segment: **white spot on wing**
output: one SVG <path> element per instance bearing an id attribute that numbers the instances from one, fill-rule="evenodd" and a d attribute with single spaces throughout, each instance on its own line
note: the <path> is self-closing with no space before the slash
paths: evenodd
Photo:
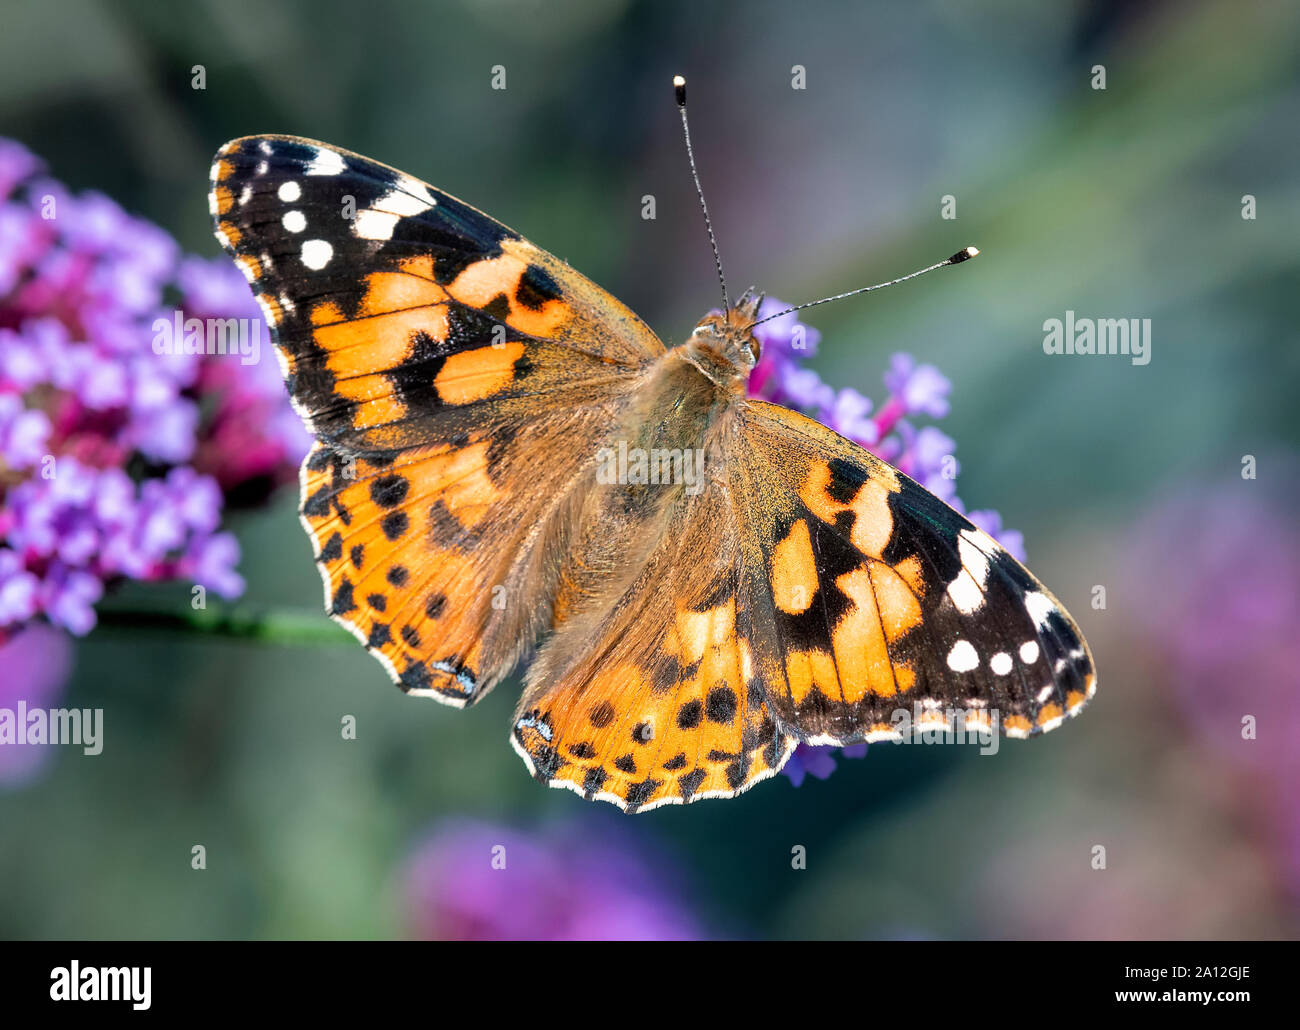
<path id="1" fill-rule="evenodd" d="M 955 643 L 947 657 L 947 663 L 950 669 L 955 672 L 961 672 L 970 671 L 978 667 L 979 663 L 978 655 L 973 646 L 967 640 L 960 640 Z"/>
<path id="2" fill-rule="evenodd" d="M 334 151 L 326 149 L 319 149 L 308 164 L 305 170 L 306 175 L 339 175 L 345 170 L 345 163 L 341 155 Z"/>
<path id="3" fill-rule="evenodd" d="M 360 238 L 375 241 L 385 241 L 390 240 L 399 216 L 393 214 L 366 209 L 358 212 L 354 224 L 354 234 Z"/>
<path id="4" fill-rule="evenodd" d="M 961 573 L 948 585 L 947 593 L 960 613 L 969 615 L 977 611 L 984 602 L 984 588 L 987 584 L 989 571 L 989 557 L 975 544 L 976 536 L 972 530 L 962 530 L 958 538 L 957 549 L 963 567 Z"/>
<path id="5" fill-rule="evenodd" d="M 958 552 L 964 566 L 982 586 L 986 584 L 988 579 L 989 565 L 988 557 L 978 545 L 979 538 L 974 530 L 965 529 L 959 534 L 958 543 Z"/>
<path id="6" fill-rule="evenodd" d="M 1019 649 L 1019 654 L 1021 661 L 1027 665 L 1033 664 L 1038 660 L 1039 654 L 1039 647 L 1037 642 L 1031 640 L 1022 644 Z"/>
<path id="7" fill-rule="evenodd" d="M 1057 608 L 1050 599 L 1042 593 L 1037 591 L 1030 591 L 1025 596 L 1024 604 L 1027 610 L 1037 626 L 1041 628 L 1046 627 L 1049 615 Z"/>
<path id="8" fill-rule="evenodd" d="M 1013 661 L 1010 654 L 1006 652 L 998 652 L 991 657 L 989 665 L 992 671 L 999 676 L 1004 676 L 1008 674 L 1013 667 Z"/>
<path id="9" fill-rule="evenodd" d="M 304 214 L 298 210 L 292 210 L 285 213 L 282 219 L 282 223 L 285 229 L 290 232 L 297 233 L 303 231 L 306 226 L 306 219 Z"/>
<path id="10" fill-rule="evenodd" d="M 972 614 L 980 608 L 984 600 L 984 596 L 976 582 L 969 572 L 963 569 L 956 578 L 947 586 L 947 593 L 959 612 L 968 615 Z"/>
<path id="11" fill-rule="evenodd" d="M 326 266 L 332 257 L 333 251 L 331 246 L 328 242 L 318 239 L 304 241 L 301 250 L 301 259 L 304 265 L 313 270 L 321 270 Z"/>
<path id="12" fill-rule="evenodd" d="M 288 203 L 293 203 L 298 201 L 301 196 L 301 188 L 298 182 L 290 180 L 281 184 L 278 190 L 278 196 L 281 201 Z"/>
<path id="13" fill-rule="evenodd" d="M 368 208 L 358 213 L 355 223 L 355 233 L 358 237 L 374 241 L 385 241 L 390 239 L 397 223 L 401 218 L 415 216 L 429 210 L 437 203 L 424 185 L 414 180 L 404 178 L 400 183 Z"/>
<path id="14" fill-rule="evenodd" d="M 424 184 L 404 175 L 399 181 L 399 188 L 408 198 L 411 204 L 418 205 L 418 209 L 403 211 L 404 214 L 417 214 L 436 205 L 436 199 Z M 382 205 L 391 198 L 392 193 L 381 202 Z"/>

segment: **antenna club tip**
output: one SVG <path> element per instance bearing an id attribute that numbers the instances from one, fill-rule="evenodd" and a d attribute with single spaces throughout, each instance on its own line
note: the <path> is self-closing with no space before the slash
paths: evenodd
<path id="1" fill-rule="evenodd" d="M 676 99 L 678 106 L 685 106 L 686 101 L 685 78 L 679 74 L 673 77 L 673 83 Z"/>
<path id="2" fill-rule="evenodd" d="M 978 255 L 981 252 L 975 246 L 969 246 L 954 254 L 949 260 L 949 264 L 955 264 L 963 262 Z"/>

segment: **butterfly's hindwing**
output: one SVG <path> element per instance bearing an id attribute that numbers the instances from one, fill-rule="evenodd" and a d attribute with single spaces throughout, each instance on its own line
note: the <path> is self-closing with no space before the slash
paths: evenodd
<path id="1" fill-rule="evenodd" d="M 620 595 L 606 598 L 594 623 L 563 626 L 530 669 L 527 689 L 516 716 L 512 742 L 538 779 L 632 811 L 736 794 L 781 769 L 796 743 L 778 727 L 768 708 L 753 660 L 754 636 L 741 570 L 735 506 L 726 485 L 715 483 L 696 498 L 680 497 L 667 530 L 636 580 Z"/>

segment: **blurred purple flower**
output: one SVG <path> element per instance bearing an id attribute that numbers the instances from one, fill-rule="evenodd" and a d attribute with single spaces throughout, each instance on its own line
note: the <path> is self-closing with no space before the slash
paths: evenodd
<path id="1" fill-rule="evenodd" d="M 898 399 L 908 414 L 925 414 L 937 419 L 945 417 L 949 412 L 950 408 L 947 396 L 951 389 L 951 382 L 940 373 L 935 366 L 927 364 L 918 365 L 910 355 L 898 353 L 891 358 L 890 369 L 883 375 L 885 386 L 892 396 Z"/>
<path id="2" fill-rule="evenodd" d="M 1300 661 L 1300 533 L 1293 514 L 1300 499 L 1300 471 L 1279 461 L 1272 464 L 1274 481 L 1288 484 L 1276 494 L 1257 482 L 1236 480 L 1208 490 L 1204 484 L 1167 498 L 1147 512 L 1136 528 L 1125 566 L 1133 619 L 1158 651 L 1163 682 L 1177 696 L 1181 710 L 1204 742 L 1254 778 L 1254 788 L 1242 807 L 1259 802 L 1288 862 L 1293 891 L 1300 897 Z M 1248 718 L 1254 734 L 1245 732 Z"/>
<path id="3" fill-rule="evenodd" d="M 71 666 L 71 647 L 65 635 L 47 626 L 33 625 L 0 645 L 0 708 L 16 711 L 19 702 L 25 702 L 29 709 L 56 707 Z M 49 753 L 46 747 L 24 743 L 1 743 L 0 748 L 0 787 L 12 787 L 30 780 Z"/>
<path id="4" fill-rule="evenodd" d="M 414 934 L 422 939 L 461 940 L 687 940 L 700 938 L 703 931 L 662 878 L 662 863 L 646 860 L 643 849 L 619 844 L 606 833 L 596 835 L 581 826 L 569 825 L 548 834 L 532 833 L 484 821 L 445 822 L 416 850 L 407 867 L 405 879 L 407 904 Z"/>
<path id="5" fill-rule="evenodd" d="M 839 752 L 840 757 L 847 759 L 860 759 L 866 756 L 869 746 L 865 742 L 841 748 L 831 746 L 813 746 L 803 743 L 798 744 L 785 765 L 781 770 L 782 774 L 788 777 L 796 788 L 802 784 L 807 775 L 811 775 L 818 779 L 826 780 L 836 769 L 835 753 Z"/>
<path id="6" fill-rule="evenodd" d="M 36 173 L 41 168 L 41 162 L 27 148 L 17 141 L 0 138 L 0 201 L 7 200 L 16 186 Z"/>
<path id="7" fill-rule="evenodd" d="M 0 641 L 38 616 L 79 635 L 95 624 L 94 605 L 117 579 L 188 579 L 230 598 L 242 592 L 238 544 L 219 528 L 226 507 L 260 501 L 276 486 L 293 480 L 310 440 L 288 402 L 259 312 L 240 273 L 228 259 L 185 258 L 169 234 L 99 193 L 72 194 L 60 183 L 38 176 L 42 164 L 20 144 L 0 138 Z M 181 319 L 250 318 L 261 343 L 257 363 L 154 346 L 159 320 L 172 325 L 178 312 Z"/>
<path id="8" fill-rule="evenodd" d="M 840 434 L 853 440 L 873 443 L 877 442 L 879 430 L 876 424 L 869 416 L 872 410 L 872 402 L 853 388 L 843 388 L 834 395 L 834 399 L 825 408 L 825 424 Z"/>

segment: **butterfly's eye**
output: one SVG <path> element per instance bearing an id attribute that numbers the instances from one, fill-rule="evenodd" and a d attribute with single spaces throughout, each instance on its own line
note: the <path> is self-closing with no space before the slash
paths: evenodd
<path id="1" fill-rule="evenodd" d="M 751 335 L 747 342 L 747 347 L 752 358 L 752 364 L 756 365 L 760 359 L 761 353 L 761 344 L 757 337 Z"/>

